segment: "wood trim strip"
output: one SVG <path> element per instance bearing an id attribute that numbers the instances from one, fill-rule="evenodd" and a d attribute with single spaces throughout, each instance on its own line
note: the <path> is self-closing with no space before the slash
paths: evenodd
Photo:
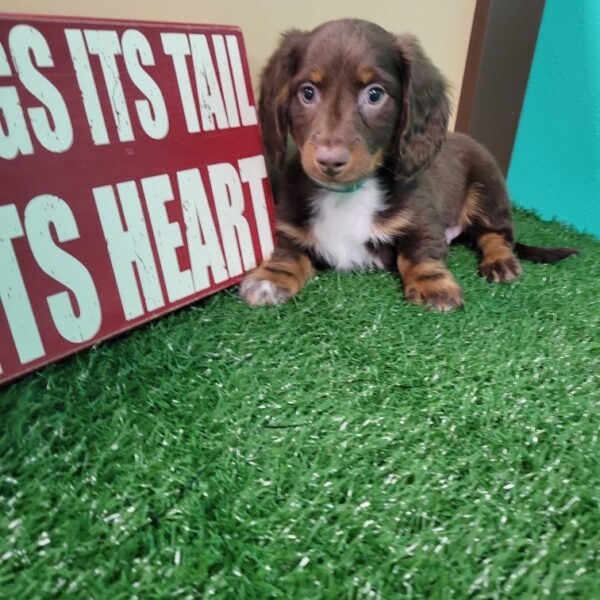
<path id="1" fill-rule="evenodd" d="M 487 28 L 491 2 L 491 0 L 477 0 L 475 9 L 468 50 L 458 107 L 455 127 L 455 131 L 468 132 L 470 116 L 475 98 L 476 88 L 481 62 L 485 33 Z"/>
<path id="2" fill-rule="evenodd" d="M 470 135 L 485 145 L 495 155 L 505 175 L 508 169 L 528 81 L 544 6 L 546 0 L 477 0 L 471 37 L 457 114 L 456 129 Z"/>

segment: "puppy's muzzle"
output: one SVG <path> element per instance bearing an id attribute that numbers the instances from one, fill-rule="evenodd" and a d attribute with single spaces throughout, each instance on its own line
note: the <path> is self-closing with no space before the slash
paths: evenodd
<path id="1" fill-rule="evenodd" d="M 315 160 L 320 171 L 324 174 L 330 177 L 334 177 L 342 172 L 348 163 L 350 158 L 350 151 L 346 148 L 339 145 L 329 146 L 321 145 L 316 148 L 315 155 Z"/>

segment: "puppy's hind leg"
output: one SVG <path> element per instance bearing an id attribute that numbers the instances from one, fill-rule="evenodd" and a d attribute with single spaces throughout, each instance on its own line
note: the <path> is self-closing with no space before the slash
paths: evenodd
<path id="1" fill-rule="evenodd" d="M 481 253 L 479 268 L 479 274 L 490 282 L 508 282 L 514 280 L 522 271 L 521 266 L 513 251 L 514 243 L 514 237 L 510 209 L 510 204 L 502 176 L 495 164 L 491 164 L 493 171 L 486 173 L 487 177 L 483 178 L 481 182 L 474 183 L 468 189 L 462 214 L 462 218 L 468 238 L 472 240 Z"/>
<path id="2" fill-rule="evenodd" d="M 522 270 L 521 266 L 512 249 L 512 243 L 507 236 L 501 233 L 490 231 L 479 236 L 476 240 L 477 245 L 480 249 L 482 253 L 479 269 L 479 274 L 490 282 L 509 282 L 515 279 L 521 274 Z"/>

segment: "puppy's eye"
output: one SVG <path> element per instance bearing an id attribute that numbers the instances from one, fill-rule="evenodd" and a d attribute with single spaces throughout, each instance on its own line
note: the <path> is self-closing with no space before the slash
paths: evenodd
<path id="1" fill-rule="evenodd" d="M 381 86 L 375 85 L 366 89 L 366 93 L 368 102 L 373 105 L 378 104 L 384 99 L 385 95 L 385 90 Z"/>
<path id="2" fill-rule="evenodd" d="M 317 101 L 318 96 L 318 92 L 315 86 L 306 82 L 299 87 L 298 95 L 301 101 L 306 104 L 311 104 Z"/>

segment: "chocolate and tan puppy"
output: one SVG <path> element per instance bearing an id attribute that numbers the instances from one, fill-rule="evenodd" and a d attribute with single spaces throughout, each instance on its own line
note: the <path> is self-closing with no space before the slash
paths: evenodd
<path id="1" fill-rule="evenodd" d="M 259 113 L 267 156 L 275 176 L 278 242 L 272 257 L 247 276 L 240 286 L 241 297 L 251 305 L 276 304 L 296 295 L 317 267 L 328 267 L 345 270 L 372 268 L 399 270 L 407 300 L 445 311 L 463 305 L 463 292 L 444 263 L 450 241 L 459 236 L 474 245 L 481 254 L 479 272 L 491 282 L 510 282 L 522 271 L 517 258 L 542 262 L 555 262 L 576 251 L 563 248 L 536 248 L 515 242 L 508 197 L 503 176 L 490 152 L 466 135 L 446 132 L 450 107 L 445 79 L 424 53 L 417 40 L 409 35 L 397 36 L 372 23 L 359 20 L 339 20 L 326 23 L 311 32 L 288 31 L 262 74 Z M 298 151 L 285 163 L 288 132 Z"/>

